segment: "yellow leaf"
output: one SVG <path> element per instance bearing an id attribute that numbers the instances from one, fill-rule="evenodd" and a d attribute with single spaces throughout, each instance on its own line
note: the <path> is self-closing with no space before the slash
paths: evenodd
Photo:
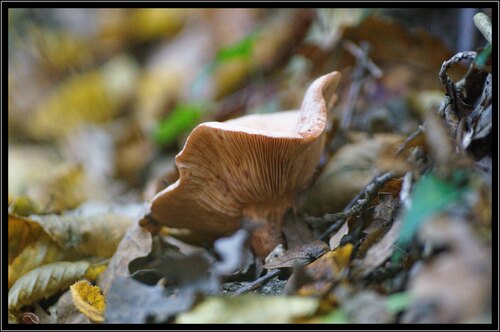
<path id="1" fill-rule="evenodd" d="M 65 289 L 84 275 L 90 264 L 84 260 L 77 262 L 60 262 L 48 264 L 30 271 L 15 282 L 13 286 L 9 289 L 8 298 L 8 310 L 14 310 L 26 305 L 30 305 L 44 298 L 47 298 L 61 290 Z"/>
<path id="2" fill-rule="evenodd" d="M 105 258 L 111 257 L 114 253 L 120 241 L 125 234 L 129 226 L 133 223 L 134 219 L 128 216 L 126 213 L 97 211 L 91 212 L 80 209 L 60 215 L 52 214 L 54 215 L 31 216 L 30 218 L 41 226 L 54 241 L 64 248 L 73 249 L 82 254 Z"/>
<path id="3" fill-rule="evenodd" d="M 8 263 L 11 264 L 12 262 L 24 249 L 26 247 L 37 240 L 43 233 L 43 229 L 37 223 L 33 222 L 28 219 L 21 217 L 9 214 L 8 219 Z"/>
<path id="4" fill-rule="evenodd" d="M 30 271 L 36 268 L 46 264 L 64 260 L 68 260 L 74 256 L 70 251 L 61 249 L 49 236 L 44 234 L 35 242 L 26 247 L 12 262 L 8 267 L 8 286 L 9 288 L 21 277 Z"/>
<path id="5" fill-rule="evenodd" d="M 77 126 L 83 123 L 104 123 L 114 118 L 120 111 L 133 91 L 138 73 L 137 66 L 133 59 L 125 56 L 117 56 L 101 68 L 78 75 L 72 75 L 55 88 L 46 98 L 39 103 L 36 113 L 28 123 L 28 128 L 34 137 L 40 139 L 58 139 L 72 133 Z"/>
<path id="6" fill-rule="evenodd" d="M 347 244 L 325 254 L 315 261 L 306 266 L 305 267 L 305 272 L 312 280 L 312 282 L 303 286 L 298 290 L 297 294 L 303 296 L 311 296 L 322 295 L 329 291 L 334 284 L 342 280 L 346 275 L 348 266 L 350 262 L 353 246 L 351 243 L 347 243 Z"/>
<path id="7" fill-rule="evenodd" d="M 91 266 L 87 271 L 84 277 L 84 278 L 89 280 L 92 281 L 96 281 L 100 274 L 106 270 L 108 264 L 106 263 L 102 264 L 100 264 L 95 266 Z"/>
<path id="8" fill-rule="evenodd" d="M 291 323 L 298 318 L 311 316 L 318 309 L 319 299 L 295 296 L 269 296 L 250 294 L 246 294 L 238 297 L 208 297 L 189 312 L 180 314 L 177 318 L 176 323 L 198 324 L 229 323 Z"/>
<path id="9" fill-rule="evenodd" d="M 95 322 L 100 322 L 104 321 L 105 299 L 100 290 L 98 286 L 92 286 L 87 280 L 82 280 L 77 282 L 70 286 L 71 293 L 73 302 L 77 309 L 85 315 L 90 319 Z"/>
<path id="10" fill-rule="evenodd" d="M 71 209 L 76 207 L 89 198 L 86 186 L 87 180 L 83 167 L 79 164 L 73 163 L 64 163 L 52 170 L 47 177 L 43 179 L 38 183 L 34 185 L 27 190 L 27 194 L 38 204 L 44 207 L 44 213 L 52 212 L 58 213 L 67 209 Z"/>

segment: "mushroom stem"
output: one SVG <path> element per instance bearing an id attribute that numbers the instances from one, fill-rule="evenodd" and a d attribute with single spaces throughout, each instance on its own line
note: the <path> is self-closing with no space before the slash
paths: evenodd
<path id="1" fill-rule="evenodd" d="M 279 244 L 284 244 L 284 238 L 282 232 L 284 220 L 284 216 L 287 209 L 291 207 L 293 202 L 290 199 L 289 201 L 275 202 L 268 202 L 257 204 L 248 205 L 243 210 L 243 223 L 252 230 L 251 240 L 250 238 L 252 248 L 255 254 L 260 257 L 265 257 Z"/>

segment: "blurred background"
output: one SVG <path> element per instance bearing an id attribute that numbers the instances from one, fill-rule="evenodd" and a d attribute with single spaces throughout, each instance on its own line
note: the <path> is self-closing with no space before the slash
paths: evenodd
<path id="1" fill-rule="evenodd" d="M 478 9 L 116 9 L 8 9 L 8 74 L 9 200 L 27 195 L 45 212 L 55 212 L 74 207 L 89 199 L 104 201 L 135 201 L 147 198 L 176 179 L 174 159 L 191 129 L 203 121 L 222 121 L 248 113 L 271 112 L 298 108 L 308 84 L 315 78 L 333 70 L 343 72 L 337 115 L 351 102 L 355 116 L 348 128 L 368 132 L 390 132 L 409 134 L 418 127 L 423 114 L 442 100 L 444 89 L 437 78 L 441 64 L 457 51 L 472 50 L 485 43 L 473 23 L 472 18 Z M 362 87 L 356 99 L 349 101 L 349 87 L 358 79 L 354 71 L 361 52 L 367 54 L 373 65 L 371 72 L 365 75 Z M 336 127 L 339 119 L 334 116 L 330 125 Z"/>

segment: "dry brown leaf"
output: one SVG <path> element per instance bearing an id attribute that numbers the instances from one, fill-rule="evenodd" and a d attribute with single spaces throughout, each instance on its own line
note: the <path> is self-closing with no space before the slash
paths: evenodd
<path id="1" fill-rule="evenodd" d="M 307 264 L 316 259 L 328 251 L 329 247 L 326 243 L 322 241 L 316 240 L 301 246 L 296 247 L 290 250 L 288 250 L 282 255 L 273 259 L 265 262 L 264 268 L 268 269 L 272 269 L 288 267 L 301 266 Z"/>
<path id="2" fill-rule="evenodd" d="M 485 246 L 475 237 L 470 225 L 467 221 L 456 216 L 441 216 L 423 225 L 418 237 L 432 246 L 448 249 L 430 259 L 412 274 L 408 286 L 410 294 L 414 296 L 415 300 L 403 317 L 403 323 L 442 323 L 491 322 L 492 273 L 491 246 Z"/>
<path id="3" fill-rule="evenodd" d="M 71 290 L 68 290 L 60 296 L 56 304 L 50 307 L 49 307 L 48 311 L 50 314 L 58 324 L 90 324 L 89 318 L 84 315 L 74 306 L 73 301 L 71 294 Z"/>
<path id="4" fill-rule="evenodd" d="M 8 295 L 8 306 L 9 310 L 14 310 L 20 308 L 25 305 L 30 305 L 44 298 L 47 298 L 59 291 L 68 287 L 83 276 L 91 263 L 84 261 L 78 262 L 60 262 L 48 264 L 31 271 L 24 275 L 10 288 Z"/>
<path id="5" fill-rule="evenodd" d="M 352 275 L 357 276 L 364 277 L 387 260 L 392 254 L 394 250 L 394 245 L 397 239 L 402 224 L 401 220 L 396 220 L 389 231 L 384 235 L 380 241 L 372 245 L 368 250 L 365 256 L 361 259 L 352 260 Z"/>
<path id="6" fill-rule="evenodd" d="M 70 286 L 70 289 L 74 305 L 78 308 L 77 309 L 90 319 L 92 321 L 96 322 L 100 322 L 104 321 L 104 314 L 106 306 L 105 299 L 100 290 L 98 286 L 92 286 L 89 282 L 85 280 L 81 280 Z"/>
<path id="7" fill-rule="evenodd" d="M 404 92 L 410 89 L 424 90 L 442 88 L 436 77 L 444 60 L 453 56 L 442 41 L 423 30 L 410 31 L 398 22 L 389 19 L 371 15 L 358 25 L 346 28 L 343 34 L 343 38 L 359 44 L 362 40 L 368 42 L 371 46 L 370 58 L 384 71 L 384 85 L 396 92 Z M 339 68 L 348 67 L 352 59 L 352 55 L 341 59 Z"/>
<path id="8" fill-rule="evenodd" d="M 129 229 L 125 236 L 124 236 L 110 262 L 105 272 L 99 276 L 98 284 L 102 289 L 104 296 L 107 296 L 115 277 L 120 276 L 128 278 L 130 275 L 128 267 L 130 261 L 136 258 L 148 255 L 151 251 L 152 243 L 151 234 L 135 223 Z"/>
<path id="9" fill-rule="evenodd" d="M 394 134 L 377 134 L 373 136 L 375 137 L 362 139 L 354 143 L 346 145 L 339 149 L 325 167 L 313 186 L 307 193 L 305 202 L 302 208 L 306 213 L 317 216 L 342 210 L 370 181 L 380 171 L 377 164 L 379 159 L 387 157 L 381 153 L 388 147 L 395 149 L 404 139 L 402 136 Z"/>

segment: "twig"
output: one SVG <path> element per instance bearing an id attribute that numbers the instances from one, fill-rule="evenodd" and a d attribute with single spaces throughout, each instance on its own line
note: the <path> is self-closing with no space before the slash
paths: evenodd
<path id="1" fill-rule="evenodd" d="M 387 172 L 382 175 L 374 178 L 349 204 L 342 212 L 331 214 L 325 214 L 322 218 L 307 216 L 305 218 L 306 222 L 320 226 L 325 224 L 334 223 L 324 233 L 319 236 L 319 239 L 324 240 L 333 232 L 340 228 L 348 217 L 358 214 L 365 209 L 368 205 L 375 197 L 379 190 L 390 180 L 397 176 L 392 172 Z"/>
<path id="2" fill-rule="evenodd" d="M 470 59 L 474 59 L 477 55 L 477 53 L 473 51 L 467 51 L 463 52 L 458 53 L 448 60 L 443 62 L 442 66 L 439 73 L 439 77 L 441 81 L 442 84 L 446 86 L 451 80 L 448 76 L 447 72 L 450 67 L 454 64 L 464 60 Z"/>
<path id="3" fill-rule="evenodd" d="M 483 13 L 477 13 L 473 18 L 475 26 L 477 27 L 479 31 L 480 31 L 490 44 L 492 43 L 492 26 L 491 21 L 489 17 Z"/>
<path id="4" fill-rule="evenodd" d="M 408 136 L 405 140 L 398 148 L 396 152 L 396 155 L 399 155 L 407 146 L 407 145 L 419 135 L 424 132 L 424 127 L 421 125 L 419 125 L 419 126 L 412 134 Z"/>
<path id="5" fill-rule="evenodd" d="M 365 64 L 366 69 L 368 69 L 371 75 L 376 78 L 381 78 L 383 74 L 381 69 L 369 58 L 367 56 L 367 50 L 364 49 L 358 46 L 354 43 L 348 40 L 344 42 L 344 47 L 352 54 L 358 59 L 365 58 L 366 63 Z"/>
<path id="6" fill-rule="evenodd" d="M 367 42 L 361 42 L 361 47 L 357 47 L 354 43 L 344 43 L 345 48 L 353 54 L 356 58 L 356 65 L 352 77 L 352 83 L 349 90 L 349 94 L 348 99 L 343 115 L 340 126 L 342 131 L 347 131 L 352 121 L 354 104 L 358 96 L 361 89 L 365 71 L 368 67 L 368 58 L 367 54 L 369 49 L 369 46 Z M 375 66 L 377 69 L 379 68 Z"/>
<path id="7" fill-rule="evenodd" d="M 281 271 L 280 269 L 276 269 L 269 272 L 265 275 L 246 285 L 235 292 L 234 291 L 233 296 L 243 294 L 257 289 L 262 286 L 269 281 L 269 280 L 278 275 Z"/>

